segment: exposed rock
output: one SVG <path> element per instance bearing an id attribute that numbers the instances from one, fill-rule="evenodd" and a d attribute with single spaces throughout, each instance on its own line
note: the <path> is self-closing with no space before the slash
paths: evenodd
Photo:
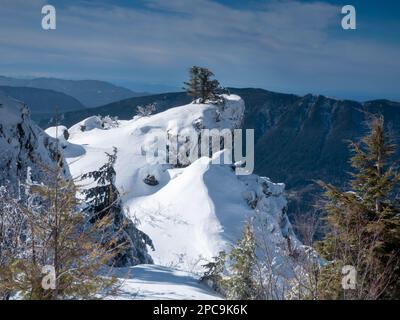
<path id="1" fill-rule="evenodd" d="M 159 184 L 159 183 L 155 177 L 154 175 L 147 175 L 145 179 L 142 181 L 148 185 L 153 186 L 155 186 Z"/>

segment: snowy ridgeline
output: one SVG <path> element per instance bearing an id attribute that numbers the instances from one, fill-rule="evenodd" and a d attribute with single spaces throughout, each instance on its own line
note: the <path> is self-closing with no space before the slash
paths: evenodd
<path id="1" fill-rule="evenodd" d="M 215 153 L 211 156 L 192 161 L 178 154 L 180 165 L 150 163 L 144 154 L 154 143 L 154 133 L 162 131 L 171 136 L 191 131 L 198 132 L 202 129 L 232 129 L 241 128 L 245 104 L 239 96 L 225 96 L 226 103 L 222 105 L 202 104 L 191 104 L 171 109 L 155 115 L 135 118 L 128 121 L 120 121 L 110 118 L 91 117 L 68 129 L 62 126 L 46 130 L 46 134 L 30 121 L 27 110 L 22 103 L 0 95 L 0 164 L 3 172 L 0 182 L 16 180 L 24 176 L 24 172 L 29 165 L 40 174 L 36 161 L 53 164 L 60 149 L 67 162 L 66 173 L 76 177 L 99 168 L 106 162 L 105 152 L 112 153 L 114 146 L 119 150 L 115 166 L 117 187 L 122 197 L 122 204 L 127 217 L 138 223 L 137 227 L 153 240 L 155 251 L 149 251 L 154 263 L 161 267 L 136 267 L 125 269 L 131 272 L 125 283 L 126 295 L 135 295 L 135 287 L 144 287 L 139 275 L 147 278 L 155 276 L 153 287 L 144 288 L 153 295 L 161 288 L 160 298 L 177 298 L 176 294 L 170 294 L 178 286 L 188 291 L 187 297 L 218 298 L 212 292 L 197 284 L 198 275 L 203 272 L 203 265 L 224 249 L 228 249 L 240 237 L 245 223 L 251 219 L 257 219 L 257 224 L 262 227 L 263 238 L 276 273 L 289 276 L 293 269 L 292 261 L 287 258 L 297 256 L 305 250 L 295 236 L 286 215 L 286 200 L 284 194 L 284 184 L 274 183 L 268 179 L 254 175 L 242 176 L 236 175 L 232 165 L 214 164 L 215 160 L 224 157 L 228 150 Z M 194 138 L 183 141 L 177 150 L 194 150 L 200 139 Z M 190 273 L 178 277 L 176 269 Z M 89 188 L 93 183 L 87 180 L 83 185 Z M 137 293 L 137 298 L 146 298 L 146 294 Z M 187 288 L 180 285 L 188 279 Z M 55 144 L 57 134 L 59 145 Z"/>
<path id="2" fill-rule="evenodd" d="M 214 154 L 212 158 L 204 157 L 179 167 L 168 164 L 150 164 L 142 152 L 155 142 L 151 139 L 153 131 L 179 134 L 188 130 L 211 129 L 230 129 L 241 128 L 244 111 L 244 101 L 236 95 L 225 96 L 226 102 L 224 106 L 208 104 L 191 104 L 171 109 L 158 114 L 146 117 L 137 117 L 129 121 L 118 121 L 109 118 L 91 117 L 73 126 L 64 135 L 65 128 L 59 128 L 65 156 L 69 164 L 72 176 L 78 176 L 101 166 L 106 160 L 104 152 L 111 152 L 113 147 L 118 148 L 118 156 L 115 168 L 117 175 L 116 183 L 123 199 L 123 205 L 128 215 L 140 224 L 137 226 L 154 240 L 155 252 L 150 252 L 155 264 L 183 269 L 191 272 L 202 273 L 202 265 L 235 242 L 241 234 L 245 222 L 254 217 L 263 222 L 265 231 L 269 233 L 267 238 L 269 249 L 273 252 L 276 265 L 283 265 L 280 255 L 286 255 L 288 249 L 295 250 L 302 247 L 294 235 L 286 215 L 286 200 L 284 194 L 284 184 L 273 183 L 267 178 L 259 177 L 255 175 L 237 176 L 231 165 L 213 164 L 212 160 L 224 156 L 225 151 Z M 198 138 L 182 142 L 188 146 L 185 150 L 191 150 L 198 142 Z M 54 136 L 55 128 L 48 128 L 47 133 Z M 154 183 L 145 180 L 150 176 Z"/>

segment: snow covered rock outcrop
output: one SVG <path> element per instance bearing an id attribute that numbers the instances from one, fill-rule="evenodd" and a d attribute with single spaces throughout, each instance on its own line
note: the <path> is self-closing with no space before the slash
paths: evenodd
<path id="1" fill-rule="evenodd" d="M 118 126 L 118 119 L 113 117 L 105 116 L 107 117 L 96 116 L 92 116 L 80 122 L 72 127 L 71 126 L 71 131 L 80 131 L 84 132 L 85 131 L 89 131 L 95 129 L 102 129 L 104 130 L 116 127 Z"/>
<path id="2" fill-rule="evenodd" d="M 284 184 L 274 184 L 266 178 L 262 178 L 255 175 L 245 176 L 237 176 L 230 165 L 212 165 L 212 158 L 201 158 L 186 168 L 168 170 L 171 179 L 165 187 L 150 195 L 131 199 L 125 203 L 140 221 L 142 230 L 150 236 L 155 244 L 156 250 L 153 255 L 155 262 L 162 265 L 178 266 L 191 271 L 201 271 L 201 266 L 218 254 L 219 251 L 229 249 L 229 245 L 235 242 L 241 234 L 245 223 L 254 217 L 263 222 L 268 233 L 267 240 L 271 251 L 275 252 L 277 260 L 280 249 L 287 250 L 289 242 L 294 250 L 299 244 L 292 230 L 286 214 L 286 199 L 284 195 Z"/>
<path id="3" fill-rule="evenodd" d="M 62 158 L 62 154 L 56 140 L 52 138 L 44 132 L 30 120 L 29 111 L 26 105 L 0 92 L 0 185 L 7 183 L 8 186 L 16 189 L 19 181 L 25 181 L 27 177 L 27 168 L 31 167 L 31 176 L 32 180 L 40 182 L 44 180 L 47 175 L 43 167 L 54 165 L 55 162 L 59 160 L 66 176 L 69 174 L 68 167 Z"/>
<path id="4" fill-rule="evenodd" d="M 47 181 L 49 173 L 46 168 L 53 168 L 58 160 L 61 165 L 65 178 L 70 178 L 70 172 L 62 150 L 66 148 L 73 150 L 75 155 L 82 152 L 81 148 L 68 143 L 69 135 L 67 128 L 62 126 L 50 128 L 44 132 L 30 120 L 28 107 L 21 102 L 0 93 L 0 186 L 4 186 L 13 193 L 18 193 L 19 182 L 25 183 L 29 169 L 31 180 L 39 183 Z M 117 225 L 109 231 L 116 233 L 122 242 L 129 244 L 119 256 L 116 262 L 117 266 L 129 266 L 141 263 L 152 263 L 152 259 L 147 252 L 146 242 L 151 243 L 150 239 L 142 232 L 136 228 L 132 221 L 119 212 L 114 220 L 125 227 L 122 234 Z"/>
<path id="5" fill-rule="evenodd" d="M 46 133 L 50 136 L 58 139 L 60 147 L 65 148 L 68 143 L 67 142 L 69 138 L 69 134 L 68 129 L 64 126 L 54 126 L 56 127 L 51 127 L 45 130 Z"/>
<path id="6" fill-rule="evenodd" d="M 287 266 L 286 258 L 303 249 L 293 232 L 286 214 L 286 199 L 284 193 L 284 184 L 274 183 L 267 179 L 255 175 L 241 176 L 236 175 L 232 164 L 214 164 L 231 150 L 218 151 L 209 157 L 191 158 L 190 153 L 195 154 L 199 141 L 198 135 L 202 129 L 234 130 L 241 127 L 245 107 L 242 99 L 235 95 L 227 95 L 223 105 L 194 103 L 170 109 L 164 112 L 147 117 L 142 117 L 127 121 L 120 121 L 118 126 L 105 129 L 94 125 L 91 130 L 81 130 L 82 123 L 88 123 L 90 118 L 68 129 L 70 136 L 64 152 L 73 175 L 78 176 L 100 166 L 105 160 L 104 152 L 110 152 L 114 146 L 118 149 L 118 157 L 115 165 L 116 175 L 116 185 L 122 197 L 122 204 L 133 220 L 137 219 L 140 223 L 138 227 L 152 239 L 155 249 L 151 254 L 155 263 L 164 266 L 175 267 L 188 271 L 202 273 L 202 265 L 209 261 L 222 250 L 227 249 L 240 237 L 244 225 L 248 220 L 256 217 L 264 228 L 266 244 L 273 256 L 273 265 L 282 270 Z M 178 137 L 175 146 L 169 146 L 169 154 L 176 154 L 178 162 L 174 163 L 156 163 L 149 161 L 146 155 L 156 142 L 158 133 L 163 133 L 169 138 Z M 150 175 L 159 183 L 147 185 L 146 180 Z M 75 151 L 78 146 L 83 150 L 78 155 Z M 187 137 L 180 140 L 179 136 Z"/>

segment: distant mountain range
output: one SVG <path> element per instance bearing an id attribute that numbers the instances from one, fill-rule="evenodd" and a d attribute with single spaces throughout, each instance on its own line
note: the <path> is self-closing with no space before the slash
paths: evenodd
<path id="1" fill-rule="evenodd" d="M 257 174 L 269 177 L 275 181 L 280 181 L 286 183 L 291 197 L 289 212 L 294 213 L 311 209 L 319 189 L 313 181 L 319 179 L 342 186 L 348 177 L 347 173 L 351 170 L 348 161 L 350 155 L 346 140 L 356 140 L 366 133 L 367 127 L 365 121 L 368 113 L 380 113 L 385 117 L 387 126 L 397 140 L 400 129 L 400 103 L 384 100 L 376 100 L 363 103 L 347 100 L 337 100 L 321 96 L 309 95 L 301 96 L 271 92 L 261 89 L 246 88 L 244 89 L 230 89 L 231 92 L 239 95 L 244 99 L 246 106 L 245 118 L 243 127 L 255 129 L 255 170 Z M 63 125 L 70 126 L 92 115 L 106 115 L 117 116 L 121 119 L 129 119 L 136 115 L 136 106 L 156 102 L 158 112 L 187 103 L 191 100 L 185 93 L 181 92 L 131 98 L 92 109 L 68 112 L 64 114 Z M 44 128 L 51 125 L 48 119 L 41 119 L 40 126 Z"/>
<path id="2" fill-rule="evenodd" d="M 286 182 L 291 197 L 290 212 L 310 210 L 315 201 L 315 196 L 319 189 L 313 181 L 319 179 L 341 185 L 347 180 L 350 169 L 348 161 L 350 155 L 345 140 L 356 140 L 366 132 L 366 113 L 380 113 L 384 115 L 388 127 L 397 139 L 400 131 L 400 103 L 383 100 L 376 100 L 363 103 L 347 100 L 337 100 L 321 96 L 309 95 L 301 96 L 271 92 L 266 90 L 252 88 L 236 89 L 230 88 L 231 92 L 240 95 L 244 100 L 246 105 L 244 128 L 255 129 L 255 169 L 256 173 L 269 177 L 275 181 Z M 0 90 L 8 95 L 25 102 L 31 110 L 32 118 L 44 129 L 54 124 L 55 106 L 58 107 L 62 124 L 69 127 L 92 115 L 116 116 L 122 119 L 129 119 L 136 115 L 136 106 L 156 102 L 158 112 L 188 103 L 192 100 L 183 92 L 168 93 L 128 98 L 93 108 L 87 108 L 76 99 L 63 93 L 51 90 L 23 87 L 0 86 Z M 90 81 L 92 86 L 101 82 Z M 0 77 L 0 83 L 4 78 Z"/>
<path id="3" fill-rule="evenodd" d="M 145 93 L 134 92 L 128 89 L 111 84 L 107 82 L 94 80 L 68 80 L 52 78 L 19 79 L 15 78 L 0 76 L 0 86 L 23 87 L 27 87 L 51 90 L 63 93 L 77 99 L 82 104 L 87 107 L 95 107 L 128 98 L 146 95 Z"/>
<path id="4" fill-rule="evenodd" d="M 192 99 L 182 92 L 178 92 L 176 93 L 168 93 L 131 98 L 109 104 L 99 107 L 81 110 L 77 112 L 67 112 L 63 114 L 63 119 L 62 124 L 69 127 L 92 115 L 99 115 L 104 116 L 108 115 L 112 116 L 116 116 L 122 119 L 131 119 L 136 114 L 136 106 L 145 105 L 151 103 L 156 103 L 156 112 L 161 112 L 174 107 L 189 103 Z M 44 129 L 55 124 L 52 121 L 51 117 L 44 117 L 39 121 L 39 125 Z"/>
<path id="5" fill-rule="evenodd" d="M 311 210 L 315 202 L 315 195 L 319 193 L 320 189 L 314 181 L 319 179 L 337 185 L 343 186 L 348 179 L 351 168 L 349 162 L 350 153 L 348 147 L 348 140 L 356 141 L 367 132 L 366 120 L 369 114 L 382 114 L 386 122 L 386 126 L 395 142 L 399 145 L 400 121 L 400 103 L 386 100 L 376 100 L 363 103 L 347 100 L 336 100 L 322 96 L 308 95 L 301 97 L 293 95 L 274 93 L 263 90 L 253 89 L 242 89 L 234 91 L 243 97 L 246 103 L 245 128 L 255 128 L 256 142 L 255 161 L 256 173 L 270 177 L 275 181 L 283 181 L 292 192 L 289 212 L 294 215 L 298 211 Z M 395 158 L 400 159 L 400 144 Z"/>
<path id="6" fill-rule="evenodd" d="M 63 93 L 45 89 L 41 89 L 25 87 L 20 87 L 0 86 L 0 91 L 6 95 L 21 101 L 27 105 L 30 111 L 32 119 L 37 122 L 44 118 L 54 117 L 57 112 L 62 113 L 85 109 L 85 106 L 76 99 Z"/>

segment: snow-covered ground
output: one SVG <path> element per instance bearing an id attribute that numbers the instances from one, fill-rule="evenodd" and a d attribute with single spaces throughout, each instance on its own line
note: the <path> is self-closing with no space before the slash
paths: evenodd
<path id="1" fill-rule="evenodd" d="M 139 265 L 128 268 L 120 268 L 116 269 L 113 275 L 120 279 L 121 285 L 114 296 L 107 297 L 106 299 L 130 300 L 134 299 L 141 300 L 216 300 L 222 298 L 215 293 L 208 287 L 204 284 L 199 282 L 199 278 L 187 272 L 155 265 Z"/>

